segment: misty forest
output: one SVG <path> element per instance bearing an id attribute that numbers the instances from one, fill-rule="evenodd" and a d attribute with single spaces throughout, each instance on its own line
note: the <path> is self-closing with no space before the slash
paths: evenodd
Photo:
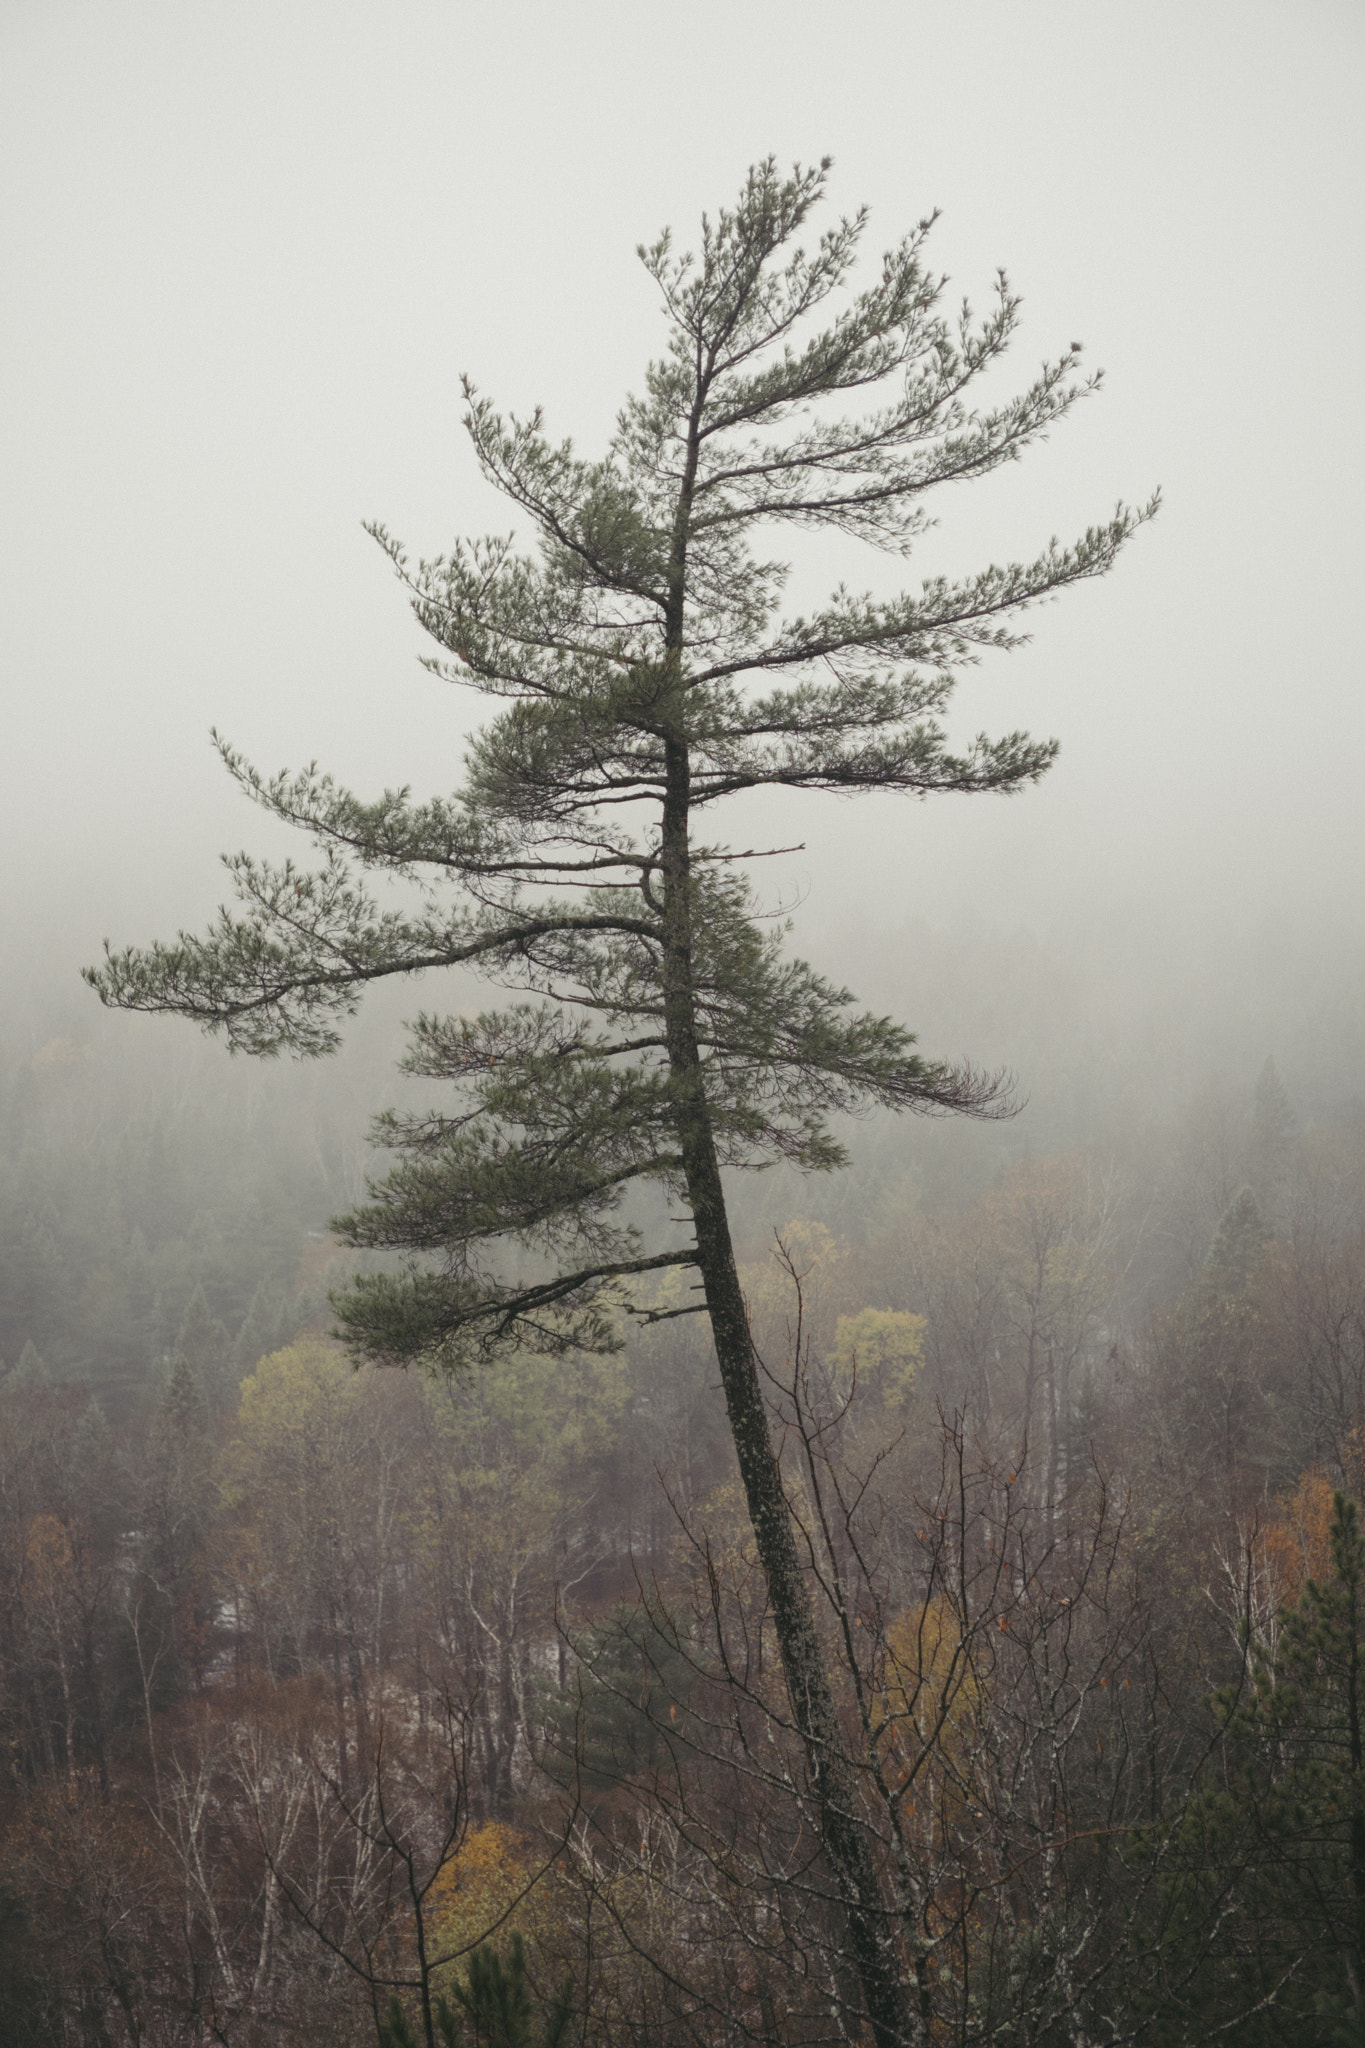
<path id="1" fill-rule="evenodd" d="M 107 951 L 31 1032 L 9 1031 L 0 1076 L 0 2036 L 15 2048 L 741 2048 L 1365 2042 L 1365 1115 L 1349 1043 L 1312 1059 L 1240 1016 L 1200 1078 L 1063 1033 L 1033 1071 L 999 1071 L 923 1028 L 912 961 L 903 1017 L 864 1008 L 810 943 L 781 866 L 821 806 L 1028 805 L 1058 751 L 1050 735 L 973 731 L 972 689 L 1097 578 L 1116 589 L 1165 519 L 1157 499 L 1082 509 L 1075 536 L 927 576 L 904 560 L 987 479 L 1104 411 L 1078 343 L 1035 364 L 1009 282 L 973 312 L 936 268 L 933 216 L 888 245 L 820 167 L 763 163 L 698 225 L 640 248 L 658 351 L 594 456 L 465 384 L 467 448 L 506 525 L 428 558 L 375 525 L 374 575 L 396 579 L 440 686 L 474 705 L 462 780 L 439 796 L 346 787 L 319 764 L 273 773 L 217 742 L 265 848 L 227 861 L 232 900 L 203 931 Z M 868 928 L 914 881 L 878 855 L 838 879 Z M 1054 1002 L 1045 965 L 990 957 L 1006 1003 Z"/>

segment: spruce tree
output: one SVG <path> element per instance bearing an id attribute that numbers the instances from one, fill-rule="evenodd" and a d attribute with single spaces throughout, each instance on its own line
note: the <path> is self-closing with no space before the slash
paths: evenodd
<path id="1" fill-rule="evenodd" d="M 1244 1187 L 1237 1193 L 1220 1219 L 1204 1268 L 1204 1288 L 1213 1297 L 1221 1300 L 1244 1296 L 1253 1277 L 1264 1256 L 1270 1237 L 1252 1189 Z"/>
<path id="2" fill-rule="evenodd" d="M 1025 609 L 1107 569 L 1153 506 L 1118 510 L 1071 545 L 887 598 L 840 588 L 814 609 L 782 615 L 783 563 L 755 550 L 774 526 L 839 534 L 904 557 L 929 524 L 928 493 L 1010 464 L 1094 389 L 1073 346 L 1010 399 L 974 403 L 1015 333 L 1020 305 L 1003 277 L 984 316 L 951 312 L 926 256 L 927 219 L 889 249 L 864 289 L 848 282 L 867 219 L 861 212 L 800 243 L 828 166 L 780 174 L 771 160 L 752 169 L 735 206 L 703 222 L 696 253 L 678 255 L 667 232 L 639 254 L 662 299 L 668 341 L 598 460 L 548 438 L 541 415 L 504 417 L 468 383 L 466 423 L 479 465 L 537 544 L 496 535 L 415 564 L 383 528 L 374 528 L 435 647 L 427 666 L 499 705 L 472 745 L 463 788 L 426 802 L 401 789 L 364 801 L 315 769 L 266 777 L 221 742 L 224 763 L 254 802 L 310 835 L 322 854 L 314 869 L 237 855 L 228 863 L 240 901 L 204 935 L 113 954 L 88 976 L 109 1004 L 189 1015 L 251 1053 L 325 1054 L 371 980 L 464 963 L 530 998 L 474 1018 L 418 1017 L 406 1066 L 456 1090 L 448 1111 L 382 1118 L 377 1135 L 398 1162 L 338 1228 L 351 1245 L 401 1250 L 407 1270 L 361 1276 L 335 1303 L 344 1331 L 359 1354 L 461 1367 L 499 1343 L 558 1350 L 616 1341 L 622 1307 L 649 1316 L 660 1269 L 691 1268 L 713 1332 L 728 1413 L 821 1827 L 878 2048 L 920 2035 L 898 1916 L 858 1816 L 857 1762 L 841 1736 L 771 1434 L 731 1241 L 722 1174 L 784 1160 L 815 1171 L 842 1163 L 829 1117 L 861 1107 L 993 1115 L 1009 1107 L 1001 1088 L 968 1069 L 921 1057 L 904 1027 L 864 1012 L 760 925 L 744 860 L 717 837 L 716 806 L 749 790 L 1017 792 L 1047 771 L 1056 747 L 1016 731 L 955 746 L 942 723 L 959 665 L 1017 643 Z M 687 1219 L 647 1240 L 622 1209 L 627 1192 L 653 1183 Z M 423 883 L 416 908 L 382 908 L 365 883 L 368 869 Z"/>

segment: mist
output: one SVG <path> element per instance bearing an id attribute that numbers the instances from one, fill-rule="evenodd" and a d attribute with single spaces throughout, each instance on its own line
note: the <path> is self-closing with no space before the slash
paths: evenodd
<path id="1" fill-rule="evenodd" d="M 836 33 L 819 8 L 692 9 L 684 33 L 635 9 L 245 8 L 226 18 L 155 5 L 108 10 L 60 4 L 7 10 L 4 77 L 6 845 L 5 1008 L 29 1033 L 99 1025 L 74 976 L 107 936 L 121 944 L 199 925 L 220 898 L 219 851 L 283 841 L 238 798 L 206 744 L 213 724 L 264 769 L 316 759 L 359 790 L 451 787 L 477 705 L 418 670 L 419 634 L 361 521 L 380 516 L 417 552 L 506 523 L 462 442 L 458 374 L 593 451 L 659 340 L 651 287 L 632 250 L 668 222 L 683 243 L 759 155 L 834 158 L 834 207 L 871 206 L 870 252 L 937 207 L 932 259 L 979 305 L 1002 264 L 1026 300 L 1008 379 L 1079 338 L 1107 386 L 1018 468 L 946 499 L 907 579 L 1030 552 L 1162 487 L 1165 507 L 1110 578 L 1033 617 L 1031 646 L 965 674 L 952 721 L 960 733 L 1022 725 L 1063 742 L 1044 784 L 1014 801 L 806 801 L 729 824 L 803 847 L 758 876 L 773 906 L 794 906 L 800 948 L 919 1030 L 929 1051 L 1013 1066 L 1036 1105 L 1063 1072 L 1092 1069 L 1082 1123 L 1113 1086 L 1165 1093 L 1272 1051 L 1316 1098 L 1353 1091 L 1361 981 L 1358 769 L 1365 733 L 1351 590 L 1360 557 L 1359 9 L 1346 5 L 1016 9 L 855 6 Z M 887 583 L 899 564 L 799 555 L 794 596 L 844 575 Z"/>
<path id="2" fill-rule="evenodd" d="M 7 2043 L 581 2042 L 582 2046 L 1365 2038 L 1364 14 L 1356 0 L 623 5 L 13 0 L 0 9 L 0 2035 Z M 1061 753 L 1039 784 L 1010 798 L 765 791 L 694 809 L 793 949 L 873 1011 L 905 1021 L 930 1067 L 798 976 L 778 985 L 722 891 L 688 897 L 685 747 L 667 755 L 672 838 L 660 827 L 666 902 L 490 941 L 514 992 L 608 1013 L 624 1044 L 521 1013 L 426 1037 L 427 1067 L 400 1071 L 419 1011 L 469 1017 L 507 993 L 467 972 L 391 977 L 345 1019 L 333 1056 L 234 1058 L 183 1018 L 122 1014 L 80 980 L 112 948 L 201 931 L 229 890 L 218 856 L 311 850 L 246 801 L 210 745 L 211 728 L 265 775 L 314 763 L 360 797 L 449 795 L 488 705 L 421 666 L 429 649 L 367 521 L 418 558 L 510 526 L 461 426 L 461 380 L 593 458 L 665 342 L 655 288 L 636 257 L 666 226 L 691 245 L 757 162 L 832 162 L 822 228 L 871 209 L 856 288 L 918 221 L 946 307 L 989 305 L 999 272 L 1023 295 L 1019 336 L 971 397 L 984 408 L 1028 388 L 1039 363 L 1103 370 L 1103 382 L 1021 460 L 933 498 L 908 564 L 830 535 L 782 531 L 788 613 L 1031 561 L 1161 492 L 1110 573 L 1023 619 L 1026 643 L 963 665 L 949 739 L 1027 732 Z M 908 273 L 889 266 L 858 349 L 912 329 Z M 285 897 L 308 942 L 336 935 L 307 885 Z"/>

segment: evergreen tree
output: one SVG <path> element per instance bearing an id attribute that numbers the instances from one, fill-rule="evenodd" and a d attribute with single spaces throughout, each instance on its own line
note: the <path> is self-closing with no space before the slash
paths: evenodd
<path id="1" fill-rule="evenodd" d="M 1288 1188 L 1294 1126 L 1294 1113 L 1272 1057 L 1267 1057 L 1254 1089 L 1248 1175 L 1264 1212 L 1276 1219 Z"/>
<path id="2" fill-rule="evenodd" d="M 295 1334 L 303 1318 L 292 1313 L 281 1289 L 263 1281 L 257 1288 L 232 1344 L 230 1361 L 233 1377 L 238 1382 L 258 1364 L 261 1359 L 282 1348 Z"/>
<path id="3" fill-rule="evenodd" d="M 50 1981 L 33 1923 L 33 1916 L 25 1901 L 5 1883 L 0 1881 L 0 2038 L 11 2048 L 48 2048 L 63 2032 L 59 1990 Z"/>
<path id="4" fill-rule="evenodd" d="M 117 1313 L 111 1317 L 103 1301 L 87 1325 L 87 1344 L 91 1353 L 85 1377 L 116 1422 L 147 1405 L 155 1390 L 148 1385 L 149 1365 L 157 1350 L 155 1322 L 156 1294 L 151 1259 L 143 1232 L 135 1224 L 129 1233 L 123 1258 Z M 111 1202 L 109 1237 L 117 1238 L 123 1219 L 122 1208 Z M 130 1192 L 120 1181 L 120 1202 L 131 1203 Z"/>
<path id="5" fill-rule="evenodd" d="M 195 1375 L 183 1354 L 175 1355 L 151 1428 L 140 1513 L 142 1530 L 126 1614 L 139 1686 L 147 1710 L 167 1705 L 190 1685 L 202 1667 L 212 1605 L 208 1558 L 210 1449 L 202 1394 Z"/>
<path id="6" fill-rule="evenodd" d="M 736 206 L 703 223 L 698 253 L 677 255 L 667 232 L 640 255 L 662 298 L 669 338 L 599 461 L 546 437 L 541 415 L 507 420 L 468 384 L 466 423 L 482 470 L 538 537 L 538 555 L 495 536 L 414 565 L 383 529 L 375 529 L 437 649 L 429 667 L 504 704 L 473 743 L 464 790 L 423 804 L 400 790 L 363 802 L 314 769 L 265 779 L 224 743 L 224 763 L 255 802 L 313 836 L 324 857 L 314 872 L 239 855 L 229 864 L 243 905 L 201 937 L 110 955 L 89 977 L 110 1004 L 190 1015 L 252 1052 L 326 1053 L 370 980 L 466 962 L 538 999 L 474 1018 L 419 1018 L 407 1068 L 459 1088 L 450 1112 L 382 1118 L 377 1134 L 399 1162 L 338 1229 L 351 1244 L 407 1253 L 407 1271 L 361 1276 L 336 1305 L 358 1352 L 465 1366 L 480 1348 L 507 1342 L 554 1351 L 614 1341 L 639 1276 L 692 1267 L 715 1340 L 725 1399 L 825 1846 L 847 1914 L 848 1942 L 879 2048 L 916 2036 L 894 1910 L 884 1896 L 812 1615 L 733 1254 L 721 1172 L 784 1160 L 815 1170 L 842 1162 L 827 1119 L 860 1106 L 991 1115 L 1008 1108 L 1001 1088 L 967 1069 L 921 1058 L 902 1026 L 851 1009 L 852 998 L 765 936 L 748 882 L 710 821 L 721 800 L 753 789 L 1013 792 L 1045 773 L 1056 747 L 1016 731 L 954 747 L 942 723 L 958 665 L 1016 643 L 1023 610 L 1107 569 L 1152 507 L 1118 510 L 1072 545 L 887 599 L 839 588 L 814 610 L 781 616 L 783 564 L 753 550 L 763 527 L 832 531 L 904 557 L 929 524 L 926 493 L 1013 462 L 1093 388 L 1070 349 L 1011 400 L 976 408 L 973 389 L 1008 348 L 1020 310 L 1004 279 L 983 318 L 944 311 L 944 281 L 926 267 L 927 219 L 886 253 L 870 287 L 846 290 L 866 217 L 838 220 L 807 249 L 797 240 L 824 187 L 826 166 L 781 176 L 770 160 L 751 171 Z M 382 910 L 364 884 L 365 869 L 458 885 L 453 908 L 431 887 L 414 910 Z M 626 1192 L 652 1183 L 688 1213 L 649 1244 L 621 1212 Z M 866 395 L 872 408 L 842 419 L 825 402 Z M 549 1261 L 528 1272 L 507 1255 L 529 1250 Z"/>
<path id="7" fill-rule="evenodd" d="M 1168 1342 L 1174 1337 L 1174 1355 L 1164 1362 L 1176 1381 L 1165 1388 L 1172 1415 L 1183 1433 L 1182 1457 L 1212 1463 L 1219 1469 L 1227 1504 L 1234 1508 L 1264 1489 L 1269 1475 L 1280 1476 L 1288 1449 L 1284 1420 L 1277 1408 L 1267 1367 L 1265 1321 L 1253 1283 L 1271 1241 L 1253 1193 L 1245 1187 L 1237 1192 L 1220 1220 L 1199 1281 L 1168 1323 Z"/>
<path id="8" fill-rule="evenodd" d="M 210 1402 L 215 1404 L 226 1396 L 225 1383 L 229 1354 L 227 1333 L 221 1321 L 212 1316 L 201 1281 L 191 1295 L 176 1341 L 175 1354 L 188 1368 L 191 1380 L 201 1389 L 206 1390 Z"/>
<path id="9" fill-rule="evenodd" d="M 1276 1648 L 1248 1642 L 1247 1676 L 1211 1702 L 1224 1731 L 1219 1781 L 1193 1802 L 1170 1840 L 1161 1949 L 1165 2016 L 1156 2037 L 1179 2043 L 1236 2028 L 1238 2041 L 1308 2047 L 1365 2040 L 1365 1659 L 1361 1607 L 1365 1584 L 1365 1544 L 1355 1503 L 1337 1493 L 1331 1530 L 1332 1576 L 1320 1584 L 1310 1578 L 1296 1607 L 1282 1615 Z"/>
<path id="10" fill-rule="evenodd" d="M 1204 1278 L 1208 1291 L 1219 1299 L 1243 1296 L 1271 1238 L 1254 1195 L 1249 1187 L 1244 1187 L 1236 1195 L 1221 1218 L 1205 1266 Z"/>
<path id="11" fill-rule="evenodd" d="M 13 1390 L 24 1388 L 50 1388 L 53 1383 L 52 1376 L 38 1348 L 31 1339 L 26 1341 L 15 1366 L 8 1377 L 8 1387 Z"/>
<path id="12" fill-rule="evenodd" d="M 567 2036 L 573 2012 L 572 1982 L 566 1982 L 536 2025 L 535 1999 L 531 1990 L 522 1936 L 512 1933 L 505 1961 L 493 1944 L 485 1944 L 472 1954 L 463 1983 L 457 1979 L 452 1987 L 454 2003 L 439 1995 L 423 2018 L 427 2040 L 434 2048 L 438 2037 L 444 2048 L 559 2048 Z M 397 1995 L 392 1993 L 379 2033 L 380 2048 L 418 2048 L 418 2037 Z"/>
<path id="13" fill-rule="evenodd" d="M 573 1645 L 579 1662 L 578 1682 L 563 1691 L 545 1686 L 541 1701 L 553 1748 L 545 1761 L 552 1775 L 597 1798 L 619 1791 L 633 1775 L 677 1768 L 683 1756 L 688 1704 L 697 1678 L 684 1641 L 669 1615 L 651 1606 L 621 1604 Z"/>
<path id="14" fill-rule="evenodd" d="M 535 2028 L 535 2003 L 530 1986 L 522 1936 L 512 1933 L 505 1961 L 492 1944 L 485 1944 L 471 1956 L 464 1983 L 454 1985 L 455 2004 L 473 2048 L 545 2048 L 556 2048 L 565 2039 L 572 2014 L 572 1984 L 566 1982 L 544 2012 L 539 2030 Z M 458 2041 L 461 2034 L 442 2018 L 442 2032 L 447 2041 Z"/>

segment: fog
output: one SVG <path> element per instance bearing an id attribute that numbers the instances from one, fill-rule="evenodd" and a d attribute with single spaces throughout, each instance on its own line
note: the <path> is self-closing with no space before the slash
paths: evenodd
<path id="1" fill-rule="evenodd" d="M 1337 1102 L 1358 1088 L 1362 920 L 1358 779 L 1365 734 L 1353 586 L 1361 556 L 1361 10 L 1350 0 L 1101 9 L 1079 4 L 723 7 L 246 5 L 227 10 L 10 2 L 0 85 L 4 278 L 5 1013 L 22 1038 L 105 1028 L 75 974 L 106 938 L 138 942 L 201 922 L 220 898 L 218 851 L 281 842 L 238 798 L 206 743 L 214 723 L 264 769 L 316 759 L 359 789 L 450 786 L 476 705 L 418 670 L 419 635 L 361 520 L 381 517 L 418 552 L 507 523 L 462 441 L 458 373 L 594 451 L 663 331 L 634 246 L 670 222 L 683 243 L 758 157 L 834 158 L 833 205 L 872 207 L 871 254 L 935 206 L 934 260 L 980 305 L 1002 264 L 1026 299 L 1011 381 L 1079 338 L 1107 388 L 1014 470 L 949 497 L 910 577 L 1024 555 L 1162 487 L 1165 507 L 1109 578 L 1034 616 L 1032 645 L 963 675 L 957 730 L 1025 726 L 1063 742 L 1053 774 L 1018 800 L 778 804 L 743 825 L 804 846 L 762 876 L 812 957 L 920 1029 L 928 1050 L 1014 1065 L 1048 1136 L 1082 1134 L 1114 1096 L 1163 1102 L 1223 1070 L 1246 1082 L 1271 1051 L 1301 1103 Z M 887 577 L 887 564 L 806 549 L 796 585 Z"/>
<path id="2" fill-rule="evenodd" d="M 465 2039 L 662 2048 L 764 2043 L 1365 2040 L 1360 1669 L 1365 1653 L 1365 911 L 1360 884 L 1363 194 L 1362 0 L 727 1 L 369 0 L 0 0 L 0 632 L 4 680 L 0 826 L 0 2042 L 161 2048 Z M 471 975 L 374 989 L 328 1062 L 237 1061 L 183 1020 L 104 1011 L 78 972 L 101 952 L 201 929 L 225 892 L 219 853 L 311 854 L 241 798 L 209 744 L 211 726 L 266 774 L 315 762 L 363 796 L 455 789 L 483 700 L 440 683 L 368 519 L 426 558 L 511 522 L 464 441 L 460 376 L 594 456 L 664 340 L 654 288 L 633 253 L 671 223 L 682 249 L 766 158 L 833 162 L 827 218 L 870 206 L 865 269 L 936 208 L 930 262 L 983 309 L 1002 265 L 1025 302 L 1019 341 L 975 397 L 992 406 L 1079 344 L 1105 384 L 1018 464 L 945 494 L 909 567 L 826 537 L 792 544 L 791 607 L 1025 561 L 1163 493 L 1111 574 L 1029 614 L 1030 644 L 963 669 L 950 732 L 1056 736 L 1055 769 L 1016 799 L 756 796 L 701 833 L 782 851 L 750 867 L 764 907 L 821 970 L 911 1026 L 929 1058 L 1013 1073 L 1017 1116 L 833 1120 L 851 1170 L 808 1178 L 811 1103 L 936 1085 L 749 968 L 724 911 L 688 987 L 717 1116 L 698 1114 L 673 1006 L 665 1093 L 647 993 L 622 980 L 631 1065 L 574 1062 L 530 1030 L 452 1032 L 425 1072 L 463 1074 L 484 1114 L 441 1129 L 372 1115 L 451 1102 L 447 1082 L 395 1075 L 405 1017 L 483 1000 Z"/>

